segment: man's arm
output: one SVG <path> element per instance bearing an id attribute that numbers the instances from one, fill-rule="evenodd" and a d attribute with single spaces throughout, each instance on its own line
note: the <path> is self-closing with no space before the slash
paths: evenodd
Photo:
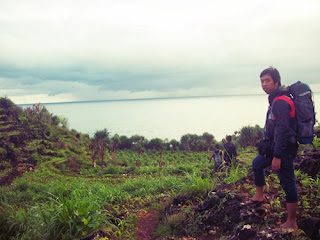
<path id="1" fill-rule="evenodd" d="M 273 113 L 276 119 L 275 120 L 275 129 L 274 150 L 274 157 L 277 158 L 281 159 L 281 158 L 287 147 L 290 142 L 290 138 L 292 133 L 290 127 L 290 116 L 289 114 L 290 110 L 290 106 L 286 101 L 282 100 L 279 100 L 274 103 L 273 109 Z"/>
<path id="2" fill-rule="evenodd" d="M 209 159 L 209 163 L 211 163 L 211 161 L 214 155 L 214 152 Z"/>

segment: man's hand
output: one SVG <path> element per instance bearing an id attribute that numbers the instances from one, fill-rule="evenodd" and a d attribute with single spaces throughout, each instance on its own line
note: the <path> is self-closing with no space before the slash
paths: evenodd
<path id="1" fill-rule="evenodd" d="M 277 171 L 280 170 L 281 164 L 281 159 L 274 157 L 272 161 L 272 169 L 273 171 Z"/>

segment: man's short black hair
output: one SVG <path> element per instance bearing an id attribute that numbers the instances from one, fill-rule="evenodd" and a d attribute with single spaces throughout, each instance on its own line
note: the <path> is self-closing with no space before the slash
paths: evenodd
<path id="1" fill-rule="evenodd" d="M 281 79 L 279 71 L 275 68 L 273 68 L 272 66 L 262 71 L 260 75 L 260 78 L 265 75 L 268 74 L 271 76 L 274 81 L 275 85 L 277 82 L 280 87 L 281 85 Z"/>
<path id="2" fill-rule="evenodd" d="M 229 134 L 226 138 L 227 141 L 230 142 L 232 141 L 232 138 Z"/>

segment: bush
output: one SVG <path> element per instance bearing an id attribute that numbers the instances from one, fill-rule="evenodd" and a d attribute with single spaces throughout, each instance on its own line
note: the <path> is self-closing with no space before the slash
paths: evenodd
<path id="1" fill-rule="evenodd" d="M 80 171 L 80 167 L 79 163 L 76 158 L 75 156 L 71 156 L 70 158 L 69 156 L 66 162 L 66 165 L 69 171 L 79 173 Z"/>
<path id="2" fill-rule="evenodd" d="M 105 170 L 103 171 L 107 174 L 111 174 L 115 175 L 120 174 L 121 170 L 119 166 L 116 166 L 112 164 L 109 164 Z"/>
<path id="3" fill-rule="evenodd" d="M 247 126 L 243 127 L 240 131 L 240 135 L 237 141 L 240 146 L 240 147 L 245 148 L 249 146 L 256 146 L 257 143 L 262 139 L 263 135 L 263 129 L 257 125 L 254 126 L 256 127 Z"/>

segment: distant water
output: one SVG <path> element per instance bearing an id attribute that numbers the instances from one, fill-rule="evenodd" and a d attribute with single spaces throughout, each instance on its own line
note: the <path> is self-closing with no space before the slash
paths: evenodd
<path id="1" fill-rule="evenodd" d="M 129 137 L 135 134 L 139 134 L 149 139 L 155 138 L 180 140 L 181 136 L 188 133 L 201 135 L 205 132 L 209 132 L 219 141 L 227 135 L 240 130 L 243 126 L 254 125 L 264 126 L 265 116 L 268 104 L 266 95 L 253 95 L 249 96 L 230 96 L 187 98 L 154 99 L 140 100 L 104 101 L 89 102 L 57 103 L 44 104 L 50 113 L 57 115 L 66 117 L 68 119 L 69 127 L 83 133 L 88 133 L 91 137 L 98 130 L 107 129 L 112 135 L 116 134 L 128 136 Z M 319 112 L 320 94 L 315 94 L 316 111 Z"/>

